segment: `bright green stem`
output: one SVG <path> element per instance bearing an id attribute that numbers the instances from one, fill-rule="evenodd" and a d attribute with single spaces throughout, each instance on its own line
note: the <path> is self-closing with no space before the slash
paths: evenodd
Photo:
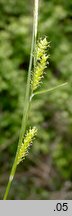
<path id="1" fill-rule="evenodd" d="M 13 164 L 12 168 L 9 179 L 6 189 L 6 192 L 5 192 L 3 200 L 6 200 L 10 189 L 10 187 L 14 177 L 17 165 L 17 157 L 16 155 L 15 160 Z"/>
<path id="2" fill-rule="evenodd" d="M 66 81 L 65 83 L 58 85 L 49 89 L 47 89 L 33 93 L 30 98 L 30 100 L 36 95 L 42 94 L 55 90 L 64 86 L 68 84 Z"/>
<path id="3" fill-rule="evenodd" d="M 17 166 L 17 159 L 19 150 L 22 143 L 22 140 L 24 136 L 26 128 L 28 115 L 30 100 L 30 90 L 31 74 L 32 64 L 33 54 L 33 50 L 35 50 L 35 43 L 37 34 L 37 30 L 38 14 L 38 0 L 34 0 L 34 5 L 35 3 L 34 10 L 34 14 L 33 29 L 32 42 L 31 49 L 30 60 L 28 74 L 27 85 L 26 89 L 26 93 L 24 105 L 23 117 L 21 129 L 20 134 L 18 146 L 15 159 L 13 164 L 9 179 L 8 183 L 4 197 L 4 200 L 6 200 L 11 186 L 11 184 L 15 174 Z"/>

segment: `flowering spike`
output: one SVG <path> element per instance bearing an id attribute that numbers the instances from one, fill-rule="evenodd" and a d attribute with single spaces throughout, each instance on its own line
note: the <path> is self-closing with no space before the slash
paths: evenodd
<path id="1" fill-rule="evenodd" d="M 25 137 L 18 152 L 17 166 L 22 160 L 23 160 L 28 153 L 28 150 L 31 145 L 34 138 L 37 133 L 37 131 L 36 127 L 31 128 L 33 129 L 30 128 L 26 135 L 25 136 Z"/>
<path id="2" fill-rule="evenodd" d="M 38 40 L 38 44 L 37 42 L 35 53 L 36 57 L 36 63 L 33 74 L 32 75 L 31 85 L 32 91 L 36 90 L 40 83 L 41 83 L 41 79 L 43 78 L 44 71 L 47 66 L 47 61 L 49 56 L 47 54 L 47 47 L 49 47 L 49 43 L 47 41 L 46 37 L 42 40 L 41 38 L 39 42 Z"/>

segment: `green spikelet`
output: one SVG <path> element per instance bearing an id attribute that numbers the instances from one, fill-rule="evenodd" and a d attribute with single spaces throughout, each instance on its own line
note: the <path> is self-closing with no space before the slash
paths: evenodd
<path id="1" fill-rule="evenodd" d="M 33 74 L 32 73 L 32 77 L 31 84 L 32 92 L 37 89 L 37 88 L 41 82 L 41 80 L 43 77 L 44 71 L 47 66 L 47 61 L 49 56 L 47 54 L 47 48 L 49 47 L 49 43 L 47 41 L 46 37 L 42 40 L 41 38 L 40 40 L 37 44 L 36 46 L 35 53 L 36 63 Z"/>
<path id="2" fill-rule="evenodd" d="M 18 164 L 24 159 L 28 152 L 28 150 L 30 146 L 31 145 L 34 138 L 37 133 L 37 131 L 36 127 L 33 127 L 31 130 L 30 128 L 26 135 L 23 142 L 22 143 L 22 144 L 19 151 L 18 150 L 18 155 L 17 164 Z"/>

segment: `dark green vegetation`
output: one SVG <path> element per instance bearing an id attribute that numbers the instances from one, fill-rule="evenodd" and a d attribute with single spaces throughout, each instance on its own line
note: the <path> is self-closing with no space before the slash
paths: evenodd
<path id="1" fill-rule="evenodd" d="M 60 83 L 68 81 L 68 85 L 62 88 L 47 94 L 36 96 L 32 103 L 29 116 L 29 122 L 31 126 L 36 125 L 38 129 L 38 136 L 33 145 L 26 159 L 18 168 L 10 191 L 9 198 L 12 199 L 48 199 L 63 198 L 72 199 L 72 195 L 71 191 L 72 187 L 71 183 L 72 179 L 72 56 L 71 52 L 72 48 L 71 42 L 72 38 L 72 25 L 71 20 L 72 4 L 72 0 L 41 0 L 39 10 L 39 20 L 38 35 L 39 37 L 48 36 L 48 40 L 51 41 L 50 56 L 50 63 L 45 76 L 45 79 L 41 88 L 52 87 Z M 29 60 L 31 42 L 32 24 L 32 17 L 33 1 L 23 0 L 0 0 L 0 125 L 1 129 L 0 136 L 0 199 L 2 199 L 5 191 L 5 189 L 14 158 L 17 146 L 23 111 L 24 101 L 24 95 L 26 87 L 26 82 Z M 67 189 L 68 193 L 66 194 Z"/>

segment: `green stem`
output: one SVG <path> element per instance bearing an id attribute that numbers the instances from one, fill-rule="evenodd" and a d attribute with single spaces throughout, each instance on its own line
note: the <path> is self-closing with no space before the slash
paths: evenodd
<path id="1" fill-rule="evenodd" d="M 13 164 L 12 168 L 9 179 L 6 189 L 3 200 L 6 200 L 10 189 L 10 187 L 14 177 L 17 165 L 17 157 L 16 155 L 15 160 Z"/>
<path id="2" fill-rule="evenodd" d="M 38 0 L 34 0 L 34 4 L 35 4 L 34 8 L 34 12 L 33 27 L 32 42 L 31 48 L 30 59 L 29 65 L 28 76 L 27 82 L 26 93 L 24 105 L 23 117 L 21 129 L 20 134 L 18 146 L 14 162 L 12 168 L 9 179 L 6 189 L 4 196 L 4 200 L 6 200 L 11 186 L 11 184 L 15 174 L 17 166 L 17 162 L 18 154 L 20 147 L 22 143 L 22 140 L 24 136 L 26 128 L 28 115 L 30 100 L 30 90 L 31 74 L 32 63 L 33 55 L 33 51 L 35 48 L 35 42 L 37 34 L 37 30 L 38 14 Z"/>

